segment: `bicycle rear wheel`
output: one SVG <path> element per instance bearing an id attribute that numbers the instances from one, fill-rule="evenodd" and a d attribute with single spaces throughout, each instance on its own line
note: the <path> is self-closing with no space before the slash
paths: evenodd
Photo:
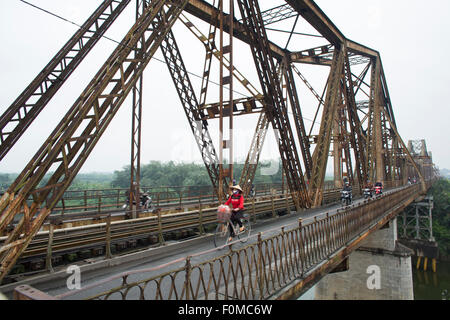
<path id="1" fill-rule="evenodd" d="M 225 245 L 227 242 L 229 236 L 228 225 L 229 224 L 221 222 L 217 225 L 214 237 L 214 243 L 215 247 L 219 247 Z"/>
<path id="2" fill-rule="evenodd" d="M 243 227 L 245 227 L 245 229 L 244 231 L 239 233 L 238 236 L 238 237 L 242 243 L 243 243 L 247 242 L 251 232 L 251 229 L 250 216 L 246 214 L 245 213 L 241 220 L 242 222 Z"/>

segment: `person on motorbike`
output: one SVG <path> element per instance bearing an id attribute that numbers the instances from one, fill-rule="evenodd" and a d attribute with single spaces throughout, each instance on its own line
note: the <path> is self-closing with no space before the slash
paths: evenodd
<path id="1" fill-rule="evenodd" d="M 349 182 L 346 182 L 343 188 L 343 191 L 350 191 L 351 193 L 352 189 L 350 185 Z"/>
<path id="2" fill-rule="evenodd" d="M 376 182 L 375 185 L 375 193 L 378 194 L 382 194 L 382 188 L 383 190 L 382 182 Z"/>
<path id="3" fill-rule="evenodd" d="M 230 187 L 232 194 L 225 203 L 226 206 L 232 204 L 232 213 L 230 219 L 235 226 L 236 222 L 239 226 L 239 231 L 242 232 L 246 229 L 245 228 L 242 223 L 241 219 L 243 215 L 243 211 L 245 210 L 244 205 L 244 199 L 243 194 L 242 196 L 243 191 L 239 185 L 234 185 Z M 230 236 L 229 241 L 232 241 L 232 238 L 235 236 L 233 228 L 230 224 L 229 226 Z"/>
<path id="4" fill-rule="evenodd" d="M 148 209 L 151 202 L 152 201 L 150 195 L 149 197 L 148 193 L 142 193 L 144 194 L 140 194 L 140 202 L 141 206 L 145 209 Z"/>
<path id="5" fill-rule="evenodd" d="M 348 181 L 345 181 L 344 188 L 343 186 L 343 191 L 347 191 L 349 194 L 350 204 L 352 200 L 352 189 Z"/>
<path id="6" fill-rule="evenodd" d="M 372 197 L 373 191 L 373 187 L 374 189 L 373 185 L 370 180 L 368 180 L 365 185 L 364 188 L 365 189 L 367 189 L 369 193 L 369 196 Z"/>

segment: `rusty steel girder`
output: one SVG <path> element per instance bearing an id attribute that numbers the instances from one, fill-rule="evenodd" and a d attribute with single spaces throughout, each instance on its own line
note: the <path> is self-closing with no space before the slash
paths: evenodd
<path id="1" fill-rule="evenodd" d="M 227 177 L 229 181 L 234 181 L 234 136 L 233 132 L 234 128 L 233 106 L 234 94 L 233 90 L 234 86 L 234 78 L 233 73 L 234 61 L 233 63 L 234 55 L 233 43 L 234 39 L 234 0 L 229 0 L 229 14 L 224 13 L 224 4 L 225 0 L 221 0 L 218 5 L 220 13 L 219 17 L 219 144 L 219 201 L 226 199 L 229 192 L 229 188 L 232 184 L 226 185 Z M 225 22 L 227 23 L 228 41 L 224 31 Z M 228 153 L 228 157 L 224 156 Z"/>
<path id="2" fill-rule="evenodd" d="M 260 113 L 264 111 L 263 100 L 264 99 L 260 98 L 248 97 L 250 98 L 241 98 L 233 100 L 233 116 L 238 116 L 252 114 L 256 113 Z M 200 119 L 205 120 L 216 119 L 220 117 L 219 106 L 220 108 L 220 103 L 216 102 L 207 104 L 199 108 L 200 110 L 204 110 L 205 116 Z M 223 113 L 224 117 L 229 115 L 229 109 L 225 109 Z"/>
<path id="3" fill-rule="evenodd" d="M 293 17 L 297 16 L 298 14 L 290 5 L 286 4 L 282 5 L 280 5 L 270 9 L 261 12 L 261 15 L 265 26 Z"/>
<path id="4" fill-rule="evenodd" d="M 281 87 L 274 60 L 270 50 L 268 50 L 270 47 L 265 30 L 258 2 L 255 0 L 239 0 L 238 3 L 241 14 L 247 35 L 250 37 L 251 41 L 250 45 L 265 100 L 265 110 L 275 132 L 278 133 L 278 142 L 280 154 L 289 187 L 294 199 L 297 209 L 310 206 L 310 202 L 307 193 L 307 189 L 292 133 L 285 103 L 284 102 Z"/>
<path id="5" fill-rule="evenodd" d="M 335 51 L 328 81 L 328 87 L 323 110 L 321 124 L 317 144 L 313 156 L 313 169 L 309 187 L 309 193 L 314 206 L 321 205 L 323 194 L 322 186 L 324 181 L 327 162 L 331 139 L 331 134 L 337 107 L 340 101 L 339 97 L 341 76 L 344 65 L 345 49 L 341 48 Z"/>
<path id="6" fill-rule="evenodd" d="M 175 1 L 153 0 L 148 6 L 81 95 L 35 156 L 0 200 L 0 232 L 2 232 L 15 216 L 25 213 L 3 245 L 3 251 L 0 258 L 0 281 L 6 275 L 37 232 L 45 219 L 73 180 L 136 82 L 184 8 L 188 0 Z M 140 59 L 134 59 L 135 48 L 143 35 L 145 42 L 145 51 Z M 58 167 L 43 188 L 37 186 L 53 165 Z M 153 31 L 149 28 L 159 14 L 166 20 Z M 30 206 L 26 203 L 30 196 L 34 198 Z"/>
<path id="7" fill-rule="evenodd" d="M 380 65 L 377 61 L 377 59 L 373 59 L 371 68 L 370 89 L 369 105 L 368 114 L 368 120 L 366 138 L 366 170 L 368 174 L 368 180 L 375 181 L 382 177 L 376 177 L 377 151 L 379 144 L 375 135 L 376 133 L 381 143 L 381 137 L 380 135 L 381 131 L 376 129 L 377 115 L 381 117 L 380 113 L 376 114 L 376 109 L 379 110 L 381 109 L 375 105 L 379 104 L 378 88 L 380 72 Z"/>
<path id="8" fill-rule="evenodd" d="M 132 114 L 131 137 L 131 150 L 130 173 L 130 188 L 128 194 L 129 195 L 128 202 L 132 218 L 136 218 L 137 213 L 140 209 L 140 171 L 141 149 L 141 135 L 143 96 L 143 76 L 142 73 L 132 90 Z M 148 0 L 136 0 L 136 20 L 138 20 L 145 11 L 146 7 L 149 5 Z M 137 44 L 135 52 L 135 59 L 141 59 L 144 52 L 144 47 L 145 45 L 143 36 Z"/>
<path id="9" fill-rule="evenodd" d="M 220 22 L 219 19 L 220 11 L 212 5 L 207 2 L 203 0 L 189 0 L 189 1 L 185 9 L 185 11 L 206 22 L 206 23 L 210 23 L 218 27 Z M 233 33 L 234 37 L 250 45 L 252 43 L 251 40 L 246 32 L 243 22 L 237 21 L 233 21 Z M 285 50 L 272 42 L 268 40 L 268 48 L 273 56 L 278 59 L 283 58 L 285 54 Z M 230 27 L 228 19 L 224 19 L 223 23 L 223 27 L 225 32 L 229 32 Z M 227 17 L 226 13 L 224 17 Z"/>
<path id="10" fill-rule="evenodd" d="M 47 104 L 95 45 L 125 8 L 129 4 L 130 0 L 105 0 L 54 57 L 21 94 L 3 114 L 0 119 L 0 161 L 1 161 L 39 114 Z"/>
<path id="11" fill-rule="evenodd" d="M 286 61 L 288 57 L 282 65 L 283 74 L 291 107 L 294 117 L 294 121 L 297 131 L 298 138 L 303 158 L 303 162 L 305 167 L 305 171 L 307 179 L 310 180 L 313 165 L 310 150 L 309 137 L 307 136 L 300 105 L 300 101 L 298 96 L 293 73 L 293 69 L 291 61 Z"/>

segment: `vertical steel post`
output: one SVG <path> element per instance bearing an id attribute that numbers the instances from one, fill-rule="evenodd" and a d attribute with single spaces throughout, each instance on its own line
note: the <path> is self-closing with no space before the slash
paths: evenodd
<path id="1" fill-rule="evenodd" d="M 185 292 L 186 300 L 190 300 L 191 299 L 190 292 L 190 288 L 191 284 L 190 284 L 191 266 L 191 258 L 189 255 L 187 258 L 186 256 L 185 273 Z"/>
<path id="2" fill-rule="evenodd" d="M 332 132 L 333 150 L 334 172 L 334 188 L 342 188 L 342 161 L 341 163 L 342 157 L 342 148 L 340 142 L 341 137 L 340 133 L 339 120 L 338 122 L 339 113 L 336 108 L 336 115 L 334 116 L 336 120 L 332 124 Z"/>
<path id="3" fill-rule="evenodd" d="M 342 47 L 335 50 L 328 80 L 326 97 L 322 115 L 321 124 L 316 147 L 313 156 L 313 168 L 309 191 L 314 206 L 318 206 L 322 203 L 323 197 L 323 187 L 331 140 L 333 126 L 337 112 L 337 108 L 341 101 L 339 97 L 340 92 L 341 76 L 343 72 L 345 52 L 345 48 Z"/>
<path id="4" fill-rule="evenodd" d="M 46 266 L 47 271 L 54 272 L 54 270 L 52 264 L 52 250 L 54 231 L 54 227 L 53 223 L 50 223 L 49 228 L 49 238 L 47 247 Z"/>
<path id="5" fill-rule="evenodd" d="M 274 196 L 271 192 L 271 201 L 272 217 L 276 218 L 274 217 L 276 217 L 275 209 L 274 200 Z"/>
<path id="6" fill-rule="evenodd" d="M 252 208 L 253 222 L 256 223 L 256 215 L 255 200 L 255 196 L 253 196 L 252 199 Z"/>
<path id="7" fill-rule="evenodd" d="M 131 218 L 135 219 L 137 217 L 137 213 L 140 209 L 140 162 L 141 140 L 142 97 L 143 83 L 143 74 L 138 79 L 132 90 L 132 121 L 131 144 L 130 192 L 129 193 Z M 136 22 L 144 11 L 147 6 L 147 0 L 136 0 Z M 135 56 L 136 59 L 141 59 L 143 50 L 145 50 L 145 41 L 143 36 L 142 36 L 136 47 Z"/>
<path id="8" fill-rule="evenodd" d="M 289 215 L 291 213 L 290 208 L 288 195 L 287 193 L 283 194 L 285 195 L 286 205 L 286 211 Z"/>
<path id="9" fill-rule="evenodd" d="M 375 87 L 371 90 L 372 99 L 374 100 L 373 105 L 373 135 L 374 143 L 373 143 L 375 155 L 374 157 L 376 170 L 375 173 L 376 181 L 380 181 L 384 184 L 385 177 L 384 158 L 383 156 L 384 154 L 382 135 L 382 126 L 381 115 L 383 107 L 380 100 L 380 73 L 381 67 L 379 58 L 377 58 L 374 64 L 375 70 L 375 84 L 374 82 Z"/>
<path id="10" fill-rule="evenodd" d="M 204 234 L 203 219 L 203 213 L 201 199 L 199 195 L 199 231 L 202 236 Z"/>
<path id="11" fill-rule="evenodd" d="M 106 218 L 106 244 L 105 251 L 106 251 L 105 255 L 106 259 L 110 259 L 112 257 L 111 250 L 111 215 L 108 215 Z"/>
<path id="12" fill-rule="evenodd" d="M 164 243 L 164 238 L 162 232 L 162 225 L 161 212 L 159 209 L 157 214 L 158 224 L 158 236 L 160 245 L 163 245 Z"/>
<path id="13" fill-rule="evenodd" d="M 258 255 L 257 266 L 258 282 L 260 297 L 258 298 L 262 299 L 263 298 L 264 278 L 263 272 L 264 268 L 263 261 L 262 242 L 262 237 L 261 233 L 258 233 L 257 239 Z"/>
<path id="14" fill-rule="evenodd" d="M 223 182 L 225 177 L 229 177 L 230 182 L 233 181 L 233 109 L 234 105 L 233 100 L 233 57 L 234 9 L 234 0 L 229 0 L 229 15 L 225 17 L 224 6 L 224 1 L 219 1 L 220 15 L 219 13 L 220 31 L 220 66 L 219 70 L 220 76 L 219 101 L 219 134 L 220 138 L 219 153 L 219 166 L 220 170 L 219 177 L 219 201 L 222 202 L 222 198 L 229 190 L 223 190 Z M 224 45 L 224 24 L 226 18 L 228 20 L 229 32 L 229 38 L 228 45 Z M 228 137 L 225 139 L 224 124 L 224 117 L 229 117 Z M 228 54 L 229 56 L 228 60 L 230 65 L 227 76 L 224 75 L 225 70 L 228 69 L 225 65 L 225 55 Z M 224 149 L 228 149 L 228 164 L 226 169 L 224 165 Z M 228 107 L 225 106 L 225 86 L 228 85 Z"/>

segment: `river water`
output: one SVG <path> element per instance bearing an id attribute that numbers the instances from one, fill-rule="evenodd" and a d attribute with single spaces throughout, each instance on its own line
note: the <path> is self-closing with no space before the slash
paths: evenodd
<path id="1" fill-rule="evenodd" d="M 413 275 L 414 297 L 415 300 L 450 300 L 450 262 L 444 262 L 438 261 L 436 267 L 436 273 L 432 273 L 430 263 L 427 271 L 419 270 L 416 269 L 415 264 L 413 267 Z"/>
<path id="2" fill-rule="evenodd" d="M 436 267 L 436 273 L 432 272 L 431 267 L 431 263 L 428 264 L 428 271 L 423 271 L 423 269 L 417 270 L 415 265 L 413 262 L 413 280 L 414 300 L 450 300 L 450 262 L 444 262 L 438 261 Z M 314 295 L 315 287 L 313 287 L 297 299 L 299 300 L 314 300 Z M 421 267 L 423 268 L 423 262 Z"/>

